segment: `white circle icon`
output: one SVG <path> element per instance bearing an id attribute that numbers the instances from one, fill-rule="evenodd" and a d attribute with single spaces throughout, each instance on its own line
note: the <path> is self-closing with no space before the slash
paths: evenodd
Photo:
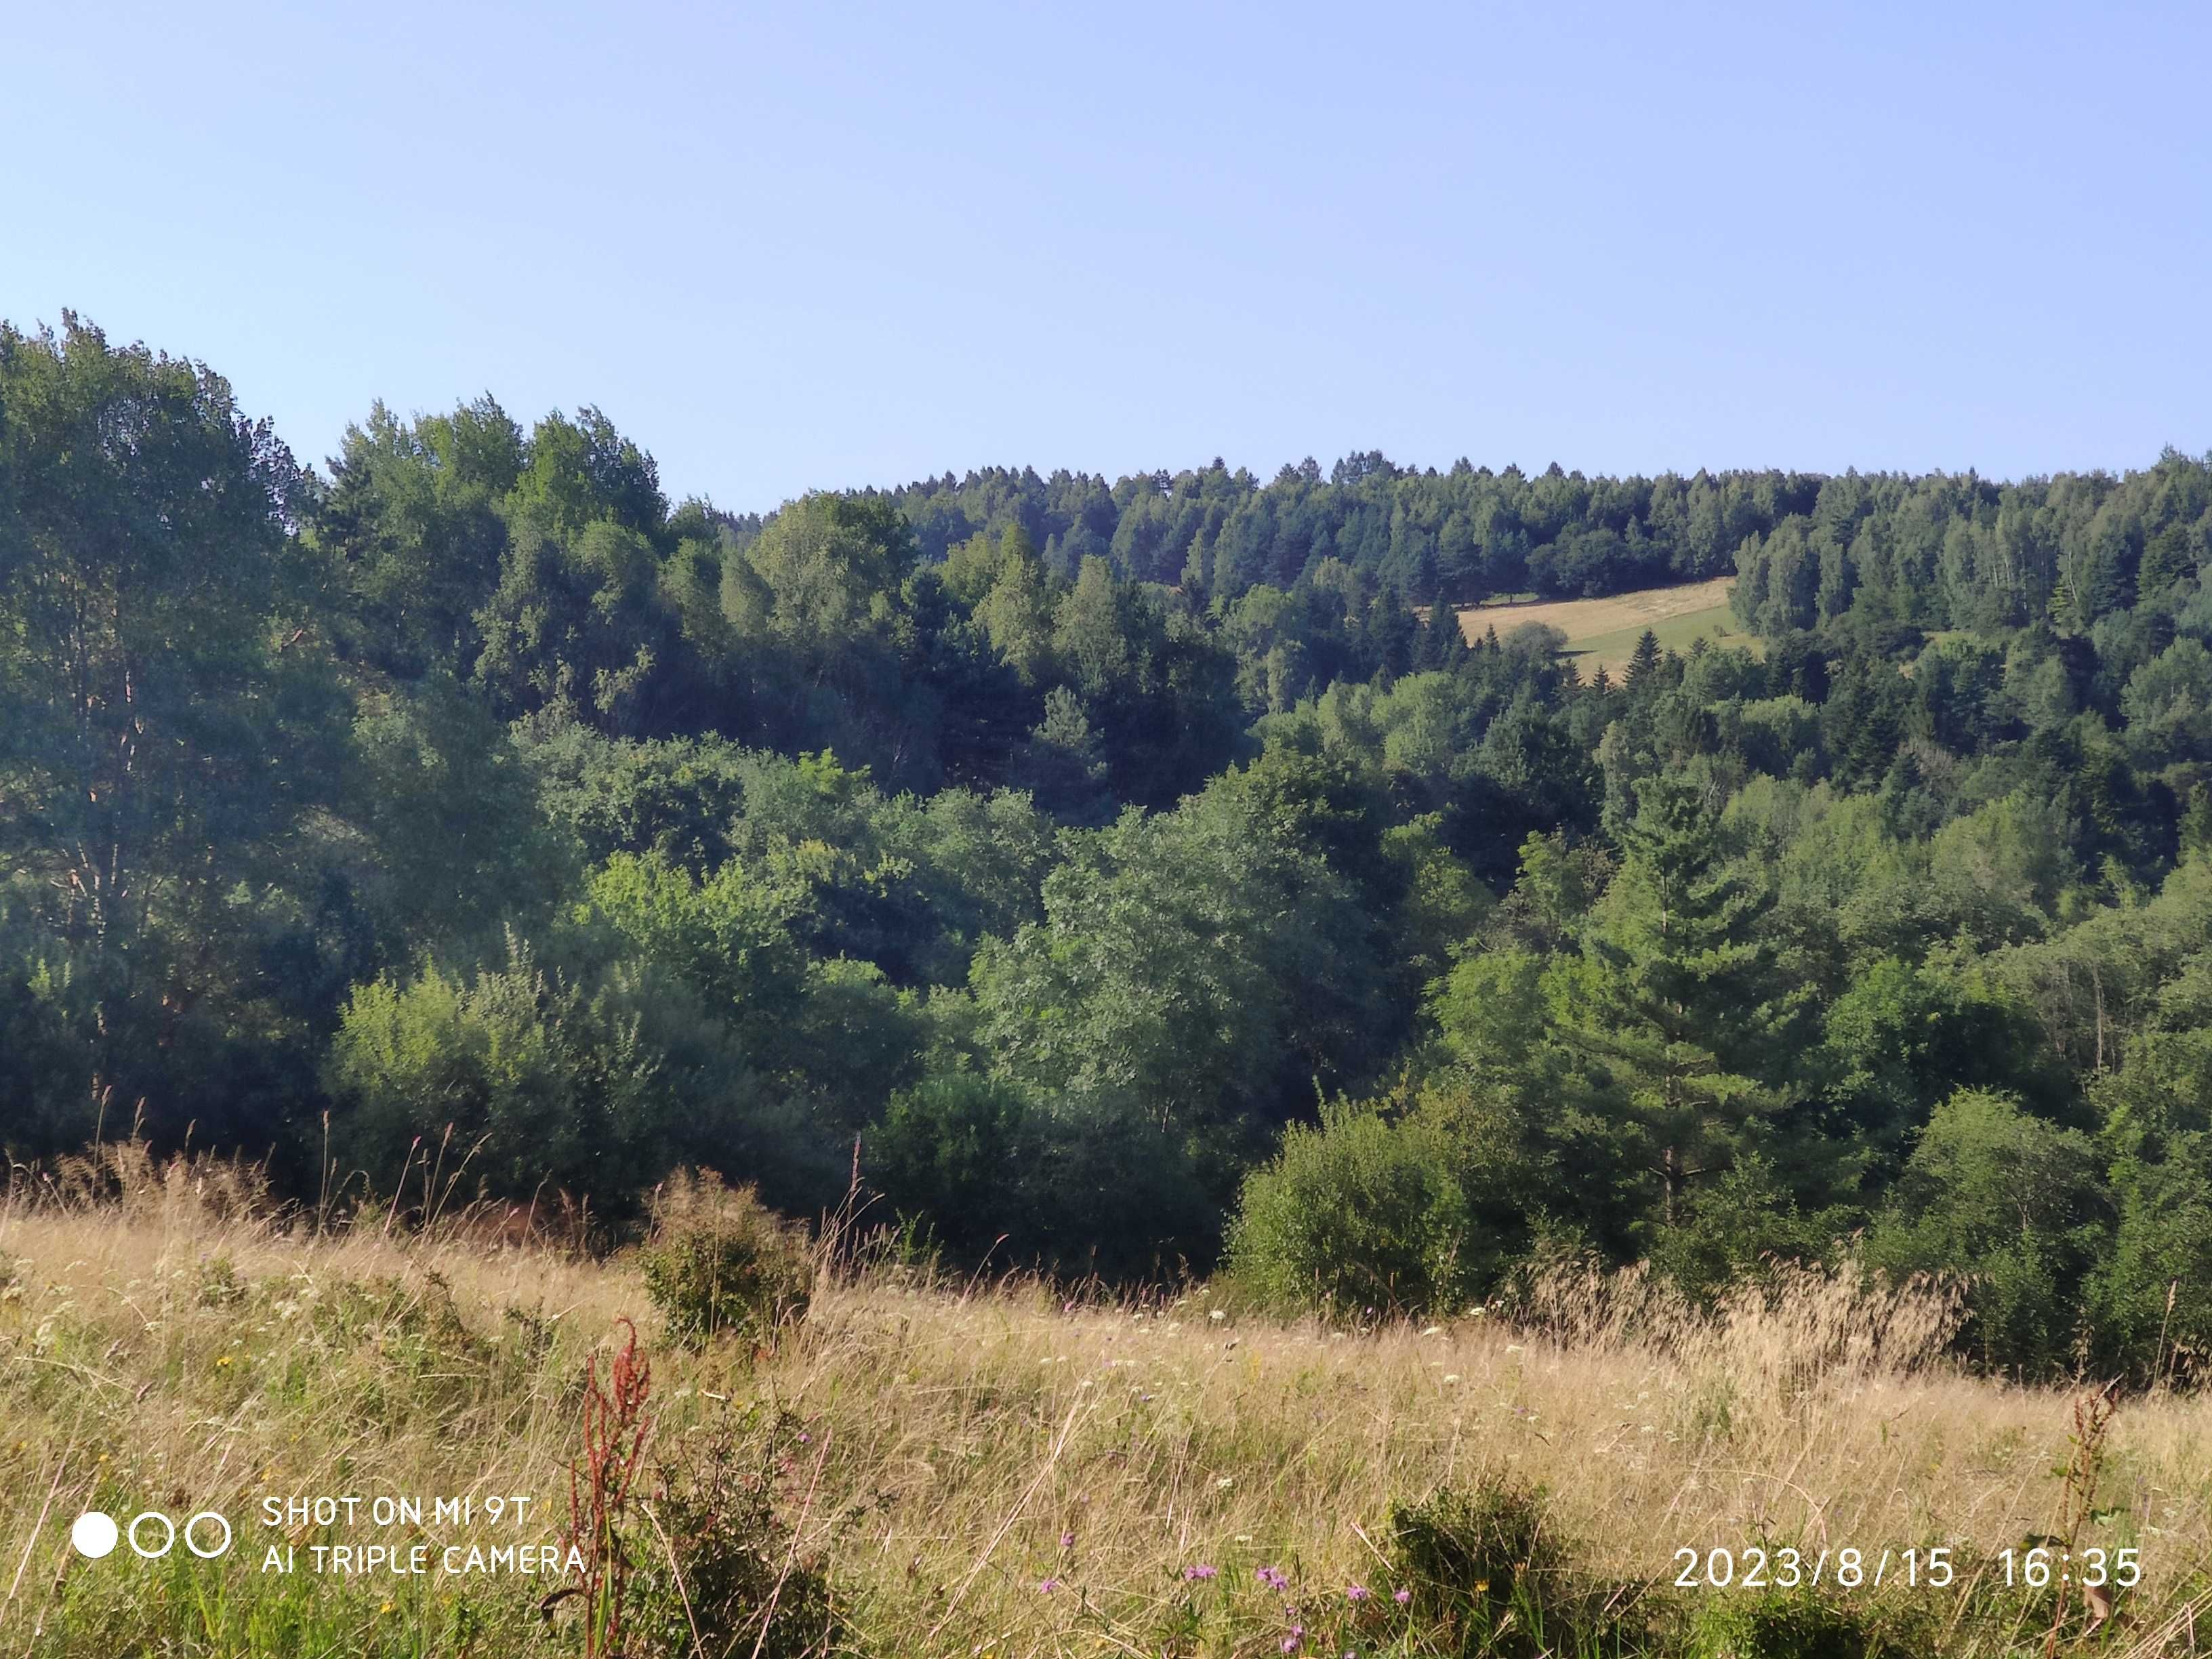
<path id="1" fill-rule="evenodd" d="M 80 1515 L 72 1524 L 70 1534 L 72 1545 L 80 1554 L 89 1559 L 101 1559 L 112 1553 L 117 1547 L 120 1534 L 117 1521 L 104 1512 L 88 1511 Z"/>

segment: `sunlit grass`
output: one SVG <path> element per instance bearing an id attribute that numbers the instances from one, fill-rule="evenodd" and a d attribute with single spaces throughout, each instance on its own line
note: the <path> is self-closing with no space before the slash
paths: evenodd
<path id="1" fill-rule="evenodd" d="M 1516 627 L 1537 622 L 1560 629 L 1566 635 L 1566 649 L 1579 674 L 1587 680 L 1602 665 L 1617 681 L 1646 629 L 1653 633 L 1662 649 L 1686 653 L 1698 639 L 1764 654 L 1764 641 L 1736 621 L 1727 601 L 1734 577 L 1719 577 L 1700 582 L 1653 587 L 1588 599 L 1541 600 L 1526 595 L 1459 611 L 1463 632 L 1473 641 L 1493 627 L 1502 638 Z"/>
<path id="2" fill-rule="evenodd" d="M 1271 1653 L 1294 1626 L 1366 1633 L 1360 1652 L 1432 1652 L 1378 1594 L 1392 1505 L 1507 1479 L 1549 1489 L 1547 1522 L 1593 1577 L 1665 1586 L 1680 1546 L 1896 1548 L 1948 1542 L 1971 1566 L 2053 1524 L 2069 1422 L 2066 1393 L 1967 1379 L 1930 1357 L 1942 1307 L 1809 1277 L 1725 1322 L 1699 1321 L 1613 1291 L 1562 1286 L 1542 1327 L 1506 1327 L 1490 1314 L 1354 1331 L 1261 1322 L 1205 1290 L 1122 1302 L 1073 1302 L 1030 1280 L 950 1287 L 888 1263 L 823 1280 L 803 1334 L 767 1356 L 728 1343 L 693 1356 L 664 1341 L 629 1268 L 368 1225 L 319 1239 L 257 1221 L 213 1186 L 147 1182 L 124 1204 L 0 1209 L 0 1392 L 9 1482 L 0 1499 L 0 1573 L 9 1652 L 248 1654 L 574 1651 L 572 1632 L 537 1616 L 547 1579 L 346 1579 L 258 1572 L 268 1544 L 384 1540 L 373 1528 L 265 1531 L 250 1520 L 269 1494 L 528 1495 L 538 1512 L 521 1536 L 550 1540 L 564 1518 L 583 1359 L 626 1316 L 639 1320 L 653 1351 L 660 1447 L 674 1457 L 749 1403 L 791 1413 L 801 1425 L 784 1504 L 807 1553 L 826 1558 L 856 1643 L 875 1654 Z M 2141 1547 L 2146 1579 L 2112 1650 L 2194 1652 L 2180 1613 L 2212 1554 L 2212 1402 L 2164 1397 L 2122 1408 L 2100 1495 L 2098 1543 Z M 239 1526 L 240 1550 L 222 1564 L 73 1557 L 67 1522 L 83 1509 L 224 1511 Z M 2001 1593 L 1983 1569 L 1972 1618 L 1949 1632 L 1947 1654 L 2041 1651 L 2030 1596 Z M 434 1546 L 489 1536 L 481 1523 L 419 1529 Z"/>

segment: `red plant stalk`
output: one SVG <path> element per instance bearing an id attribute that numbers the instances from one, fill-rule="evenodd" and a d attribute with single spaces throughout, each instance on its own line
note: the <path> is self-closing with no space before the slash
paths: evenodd
<path id="1" fill-rule="evenodd" d="M 565 1542 L 583 1553 L 581 1595 L 587 1607 L 585 1632 L 585 1659 L 619 1659 L 629 1566 L 624 1534 L 627 1513 L 651 1431 L 649 1361 L 641 1353 L 635 1326 L 626 1318 L 617 1322 L 628 1334 L 601 1383 L 597 1353 L 588 1360 L 583 1404 L 582 1455 L 570 1465 L 570 1520 Z"/>

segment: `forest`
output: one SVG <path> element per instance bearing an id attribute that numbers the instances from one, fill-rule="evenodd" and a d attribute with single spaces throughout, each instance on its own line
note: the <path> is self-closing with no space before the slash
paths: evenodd
<path id="1" fill-rule="evenodd" d="M 805 497 L 756 514 L 665 495 L 649 450 L 592 406 L 524 422 L 489 397 L 410 419 L 373 404 L 324 465 L 305 466 L 206 364 L 110 339 L 73 316 L 60 331 L 0 329 L 0 1135 L 19 1181 L 97 1137 L 238 1153 L 307 1200 L 337 1185 L 410 1207 L 443 1195 L 586 1199 L 612 1240 L 672 1169 L 709 1166 L 802 1218 L 842 1201 L 857 1172 L 872 1215 L 946 1260 L 1133 1281 L 1212 1272 L 1260 1302 L 1341 1314 L 1468 1308 L 1559 1261 L 1644 1261 L 1700 1297 L 1784 1260 L 1968 1277 L 1967 1358 L 1998 1373 L 2152 1372 L 2212 1348 L 2212 457 L 2030 478 L 1759 471 L 1619 478 L 1346 460 L 1106 478 L 1001 469 Z M 1738 639 L 1585 674 L 1553 630 L 1456 611 L 1509 596 L 1606 594 L 1734 573 Z"/>

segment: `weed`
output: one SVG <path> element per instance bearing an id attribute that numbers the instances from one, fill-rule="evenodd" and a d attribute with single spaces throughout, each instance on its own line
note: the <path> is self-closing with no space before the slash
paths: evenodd
<path id="1" fill-rule="evenodd" d="M 629 1528 L 635 1489 L 652 1427 L 650 1363 L 640 1353 L 635 1326 L 623 1320 L 626 1340 L 609 1365 L 604 1384 L 596 1352 L 586 1361 L 580 1454 L 569 1466 L 570 1518 L 563 1541 L 582 1558 L 580 1582 L 548 1595 L 543 1607 L 548 1613 L 564 1599 L 580 1595 L 584 1603 L 583 1638 L 586 1659 L 617 1659 L 623 1653 L 629 1579 L 635 1569 L 637 1542 Z"/>
<path id="2" fill-rule="evenodd" d="M 803 1318 L 811 1299 L 816 1273 L 801 1231 L 765 1208 L 750 1188 L 731 1189 L 710 1170 L 679 1174 L 663 1186 L 653 1204 L 652 1233 L 637 1256 L 647 1289 L 674 1340 L 695 1348 L 725 1333 L 737 1334 L 763 1346 L 772 1346 L 784 1328 Z"/>

